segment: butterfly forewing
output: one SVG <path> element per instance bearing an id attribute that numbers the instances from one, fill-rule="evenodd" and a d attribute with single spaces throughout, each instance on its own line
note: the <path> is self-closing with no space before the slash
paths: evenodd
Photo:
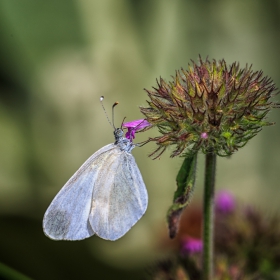
<path id="1" fill-rule="evenodd" d="M 110 156 L 111 152 L 115 148 L 115 144 L 109 144 L 96 152 L 83 164 L 64 186 L 56 196 L 48 208 L 44 216 L 43 223 L 43 228 L 46 235 L 52 239 L 57 240 L 81 240 L 94 235 L 94 232 L 89 224 L 88 219 L 92 203 L 92 194 L 96 180 L 103 164 Z"/>

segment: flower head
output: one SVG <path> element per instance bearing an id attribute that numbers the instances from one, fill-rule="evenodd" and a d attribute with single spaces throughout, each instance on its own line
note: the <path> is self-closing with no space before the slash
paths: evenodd
<path id="1" fill-rule="evenodd" d="M 227 156 L 242 147 L 265 126 L 273 124 L 266 121 L 265 117 L 272 107 L 279 107 L 278 103 L 273 103 L 269 100 L 276 89 L 271 79 L 262 76 L 262 71 L 253 72 L 250 65 L 241 70 L 237 62 L 228 67 L 224 59 L 218 62 L 207 60 L 203 61 L 200 57 L 200 64 L 189 65 L 188 70 L 177 71 L 173 81 L 167 83 L 161 77 L 158 82 L 158 87 L 151 90 L 146 90 L 150 99 L 148 108 L 139 108 L 153 128 L 157 127 L 162 135 L 148 140 L 156 142 L 159 147 L 151 154 L 158 158 L 170 145 L 176 145 L 171 157 L 186 153 L 194 153 L 201 149 L 204 153 L 213 152 L 221 156 Z"/>
<path id="2" fill-rule="evenodd" d="M 215 200 L 216 210 L 222 213 L 232 213 L 235 208 L 235 200 L 231 193 L 225 190 L 219 192 L 218 193 Z"/>
<path id="3" fill-rule="evenodd" d="M 186 236 L 182 242 L 181 247 L 181 249 L 182 253 L 189 254 L 200 253 L 202 252 L 203 244 L 201 239 L 198 239 L 187 236 L 187 238 Z"/>
<path id="4" fill-rule="evenodd" d="M 131 122 L 123 123 L 123 125 L 122 126 L 128 129 L 128 130 L 125 135 L 126 138 L 132 141 L 135 137 L 135 136 L 136 131 L 142 130 L 144 128 L 150 125 L 148 121 L 144 119 L 138 119 L 140 120 L 135 120 Z"/>

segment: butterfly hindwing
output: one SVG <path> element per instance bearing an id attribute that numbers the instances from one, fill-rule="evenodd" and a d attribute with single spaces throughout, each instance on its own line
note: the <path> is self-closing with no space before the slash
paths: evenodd
<path id="1" fill-rule="evenodd" d="M 148 198 L 146 188 L 140 172 L 132 154 L 129 152 L 122 151 L 116 146 L 110 157 L 104 165 L 96 180 L 95 187 L 93 191 L 91 211 L 89 217 L 89 221 L 94 232 L 101 238 L 109 240 L 115 240 L 123 236 L 142 216 L 146 212 Z"/>

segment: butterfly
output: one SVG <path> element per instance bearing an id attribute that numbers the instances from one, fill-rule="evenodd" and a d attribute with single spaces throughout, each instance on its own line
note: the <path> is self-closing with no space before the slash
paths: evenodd
<path id="1" fill-rule="evenodd" d="M 139 169 L 131 152 L 136 145 L 131 141 L 123 137 L 124 131 L 120 128 L 116 128 L 114 131 L 115 142 L 105 146 L 93 154 L 75 173 L 66 183 L 55 197 L 46 211 L 43 220 L 43 230 L 46 236 L 54 240 L 81 240 L 89 237 L 95 234 L 104 239 L 113 241 L 119 239 L 128 232 L 131 228 L 143 215 L 147 209 L 148 197 L 146 187 Z"/>

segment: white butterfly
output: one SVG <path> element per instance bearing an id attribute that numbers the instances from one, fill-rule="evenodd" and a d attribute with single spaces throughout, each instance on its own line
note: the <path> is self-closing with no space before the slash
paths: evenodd
<path id="1" fill-rule="evenodd" d="M 113 241 L 118 239 L 128 232 L 133 225 L 141 218 L 147 209 L 148 197 L 146 188 L 139 169 L 131 152 L 135 145 L 129 140 L 123 137 L 123 130 L 119 128 L 114 130 L 115 142 L 105 146 L 93 154 L 76 172 L 64 186 L 52 201 L 45 214 L 43 220 L 43 229 L 45 234 L 50 238 L 56 240 L 81 240 L 89 237 L 95 234 L 104 239 Z"/>

